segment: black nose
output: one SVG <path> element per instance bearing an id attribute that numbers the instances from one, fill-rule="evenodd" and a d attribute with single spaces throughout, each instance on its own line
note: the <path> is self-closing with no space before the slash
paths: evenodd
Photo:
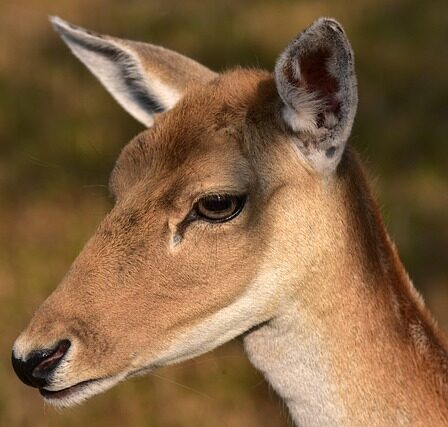
<path id="1" fill-rule="evenodd" d="M 25 361 L 22 360 L 15 357 L 14 352 L 12 354 L 12 364 L 15 372 L 22 382 L 32 387 L 41 388 L 48 385 L 48 380 L 51 375 L 69 349 L 70 345 L 70 340 L 61 340 L 54 348 L 50 349 L 36 350 L 31 352 Z"/>

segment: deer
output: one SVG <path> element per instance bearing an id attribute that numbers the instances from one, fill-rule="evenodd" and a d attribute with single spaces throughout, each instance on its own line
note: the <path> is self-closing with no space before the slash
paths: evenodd
<path id="1" fill-rule="evenodd" d="M 93 73 L 121 106 L 147 128 L 123 147 L 108 183 L 114 204 L 51 295 L 45 300 L 13 345 L 12 365 L 21 382 L 38 389 L 46 402 L 57 407 L 71 407 L 130 378 L 201 355 L 231 340 L 241 339 L 248 357 L 287 406 L 294 424 L 302 426 L 429 426 L 448 426 L 448 344 L 442 328 L 438 326 L 409 278 L 383 222 L 360 157 L 348 142 L 357 109 L 357 85 L 352 48 L 343 28 L 334 18 L 319 18 L 294 38 L 280 55 L 272 72 L 256 69 L 233 68 L 220 74 L 179 53 L 154 45 L 97 34 L 52 16 L 51 23 L 76 57 Z"/>

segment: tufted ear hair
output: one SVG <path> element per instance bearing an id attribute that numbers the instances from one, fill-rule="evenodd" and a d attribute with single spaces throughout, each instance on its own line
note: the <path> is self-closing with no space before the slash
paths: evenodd
<path id="1" fill-rule="evenodd" d="M 122 107 L 143 124 L 149 127 L 153 124 L 155 114 L 172 108 L 181 98 L 187 87 L 192 84 L 204 83 L 214 78 L 215 73 L 195 61 L 170 50 L 150 44 L 125 40 L 98 34 L 71 24 L 57 17 L 49 17 L 52 25 L 72 51 L 100 81 Z"/>
<path id="2" fill-rule="evenodd" d="M 344 31 L 337 21 L 327 18 L 320 18 L 295 38 L 281 55 L 276 63 L 275 76 L 278 91 L 283 103 L 282 116 L 288 126 L 295 134 L 295 142 L 300 150 L 316 170 L 324 174 L 332 173 L 337 167 L 353 124 L 357 105 L 357 89 L 352 50 Z"/>

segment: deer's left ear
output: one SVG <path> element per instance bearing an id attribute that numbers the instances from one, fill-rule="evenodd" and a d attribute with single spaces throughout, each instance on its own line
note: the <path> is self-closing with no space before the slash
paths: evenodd
<path id="1" fill-rule="evenodd" d="M 352 50 L 344 31 L 338 22 L 332 19 L 320 18 L 293 40 L 279 58 L 275 68 L 275 75 L 278 92 L 284 103 L 282 115 L 288 126 L 296 135 L 296 144 L 315 169 L 324 174 L 332 173 L 337 167 L 352 127 L 357 105 L 357 89 Z"/>

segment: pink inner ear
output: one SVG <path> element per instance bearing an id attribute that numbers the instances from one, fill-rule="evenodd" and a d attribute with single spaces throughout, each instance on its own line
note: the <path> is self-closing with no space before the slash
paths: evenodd
<path id="1" fill-rule="evenodd" d="M 300 72 L 300 79 L 298 79 L 293 69 L 293 61 L 288 61 L 284 71 L 285 77 L 292 85 L 301 87 L 309 93 L 314 93 L 317 99 L 322 101 L 322 109 L 318 114 L 318 118 L 317 123 L 319 127 L 323 125 L 324 118 L 326 113 L 332 113 L 338 115 L 340 108 L 340 103 L 337 97 L 337 93 L 339 90 L 339 81 L 328 71 L 328 63 L 331 57 L 331 49 L 321 48 L 301 55 L 299 60 Z"/>
<path id="2" fill-rule="evenodd" d="M 339 84 L 336 78 L 328 71 L 328 63 L 331 57 L 331 52 L 329 49 L 321 48 L 303 55 L 300 59 L 301 83 L 308 92 L 316 93 L 318 98 L 323 101 L 324 107 L 324 111 L 319 114 L 318 126 L 321 126 L 324 119 L 324 113 L 330 112 L 337 115 L 340 108 L 340 103 L 336 96 L 339 89 Z"/>

